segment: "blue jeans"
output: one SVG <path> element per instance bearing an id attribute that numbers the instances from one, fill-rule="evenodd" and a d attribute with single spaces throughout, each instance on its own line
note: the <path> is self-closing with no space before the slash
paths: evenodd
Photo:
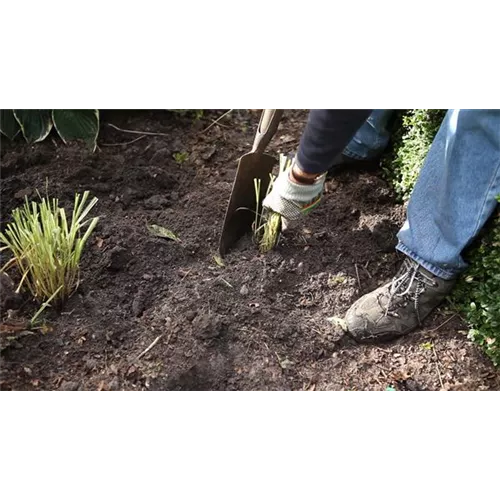
<path id="1" fill-rule="evenodd" d="M 497 206 L 496 198 L 500 193 L 500 110 L 460 110 L 449 110 L 431 146 L 408 204 L 407 219 L 399 233 L 397 249 L 410 257 L 432 273 L 444 279 L 453 279 L 467 267 L 462 255 L 463 251 L 476 237 Z M 375 140 L 371 139 L 365 150 L 372 151 Z M 382 134 L 378 143 L 383 143 L 386 134 Z M 357 143 L 354 139 L 348 148 Z"/>
<path id="2" fill-rule="evenodd" d="M 373 110 L 370 116 L 358 131 L 343 152 L 344 155 L 357 160 L 367 160 L 375 158 L 381 154 L 387 146 L 390 139 L 390 133 L 387 128 L 390 119 L 393 114 L 394 110 Z"/>

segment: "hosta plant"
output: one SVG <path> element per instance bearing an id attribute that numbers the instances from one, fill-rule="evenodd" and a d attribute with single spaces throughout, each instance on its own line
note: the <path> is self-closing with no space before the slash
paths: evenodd
<path id="1" fill-rule="evenodd" d="M 43 141 L 54 128 L 65 144 L 74 140 L 83 140 L 94 151 L 96 147 L 96 142 L 99 131 L 99 110 L 63 110 L 57 109 L 55 110 L 1 110 L 0 121 L 0 132 L 11 140 L 20 134 L 30 144 Z"/>

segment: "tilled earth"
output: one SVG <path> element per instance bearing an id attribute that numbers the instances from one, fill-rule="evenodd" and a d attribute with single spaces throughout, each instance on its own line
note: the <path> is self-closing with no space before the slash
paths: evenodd
<path id="1" fill-rule="evenodd" d="M 435 312 L 420 331 L 400 341 L 380 346 L 359 346 L 346 337 L 330 318 L 342 317 L 355 299 L 393 277 L 401 260 L 394 250 L 395 235 L 404 218 L 404 207 L 397 204 L 379 171 L 346 171 L 337 173 L 328 183 L 324 200 L 317 210 L 286 233 L 275 251 L 261 256 L 250 238 L 242 240 L 221 265 L 214 258 L 238 158 L 250 149 L 259 113 L 251 110 L 235 110 L 217 124 L 212 124 L 225 110 L 211 110 L 198 122 L 163 111 L 104 112 L 98 151 L 92 154 L 79 146 L 64 147 L 55 136 L 36 146 L 2 141 L 2 227 L 9 219 L 11 210 L 21 204 L 24 196 L 35 197 L 37 189 L 59 198 L 69 208 L 76 191 L 89 190 L 100 199 L 94 211 L 101 219 L 86 249 L 82 263 L 81 285 L 60 313 L 50 312 L 44 331 L 14 328 L 37 309 L 25 295 L 20 311 L 2 313 L 1 390 L 384 390 L 497 390 L 500 386 L 500 374 L 466 337 L 463 322 L 445 307 Z M 294 152 L 308 113 L 301 110 L 288 110 L 270 149 L 273 154 Z M 157 238 L 148 231 L 149 224 L 164 226 L 179 236 L 180 242 Z M 159 135 L 134 134 L 112 128 L 110 123 L 124 130 L 145 131 Z"/>

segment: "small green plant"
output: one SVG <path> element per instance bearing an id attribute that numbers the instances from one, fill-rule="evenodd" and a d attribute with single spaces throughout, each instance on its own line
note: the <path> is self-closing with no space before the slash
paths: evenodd
<path id="1" fill-rule="evenodd" d="M 259 244 L 259 248 L 261 252 L 266 253 L 273 249 L 277 245 L 281 229 L 282 218 L 281 215 L 270 210 L 263 211 L 260 206 L 261 192 L 261 179 L 254 179 L 254 185 L 256 204 L 255 217 L 253 227 L 254 240 Z M 292 159 L 281 153 L 279 164 L 279 175 L 285 172 L 291 165 Z M 271 192 L 276 176 L 270 173 L 270 181 L 267 189 L 266 196 Z"/>
<path id="2" fill-rule="evenodd" d="M 199 120 L 203 117 L 204 113 L 204 110 L 202 109 L 200 110 L 193 110 L 195 116 L 195 120 Z"/>
<path id="3" fill-rule="evenodd" d="M 29 144 L 43 141 L 49 134 L 54 127 L 64 143 L 74 140 L 84 140 L 94 152 L 96 148 L 96 142 L 99 130 L 99 110 L 61 110 L 1 110 L 0 119 L 0 132 L 12 141 L 20 132 Z"/>
<path id="4" fill-rule="evenodd" d="M 88 215 L 97 202 L 97 197 L 88 201 L 89 192 L 85 191 L 82 196 L 76 193 L 71 220 L 68 224 L 65 209 L 60 207 L 57 199 L 42 198 L 40 202 L 26 200 L 23 206 L 13 211 L 13 222 L 9 223 L 4 233 L 0 233 L 0 241 L 5 245 L 0 250 L 10 250 L 14 256 L 3 268 L 16 264 L 22 276 L 19 286 L 26 285 L 33 297 L 39 301 L 52 302 L 59 305 L 77 289 L 79 283 L 80 261 L 84 246 L 98 222 L 98 218 L 87 219 Z"/>
<path id="5" fill-rule="evenodd" d="M 174 160 L 180 165 L 181 165 L 186 162 L 189 158 L 189 153 L 187 152 L 177 152 L 173 154 L 173 156 Z"/>

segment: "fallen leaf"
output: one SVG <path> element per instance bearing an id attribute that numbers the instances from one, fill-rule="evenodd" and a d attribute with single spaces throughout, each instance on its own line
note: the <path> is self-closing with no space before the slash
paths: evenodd
<path id="1" fill-rule="evenodd" d="M 280 143 L 283 144 L 297 140 L 297 137 L 292 135 L 287 134 L 285 135 L 280 136 Z"/>
<path id="2" fill-rule="evenodd" d="M 346 283 L 347 279 L 347 277 L 343 275 L 330 275 L 328 279 L 327 285 L 331 287 L 336 286 L 334 285 L 342 284 Z"/>
<path id="3" fill-rule="evenodd" d="M 26 197 L 31 195 L 33 190 L 29 187 L 17 191 L 14 195 L 14 198 L 19 199 L 23 199 Z"/>
<path id="4" fill-rule="evenodd" d="M 98 386 L 97 391 L 102 391 L 106 389 L 107 389 L 107 385 L 105 381 L 101 381 Z"/>
<path id="5" fill-rule="evenodd" d="M 53 331 L 53 327 L 45 323 L 40 328 L 42 333 L 45 334 L 49 333 Z"/>
<path id="6" fill-rule="evenodd" d="M 284 370 L 294 365 L 294 363 L 286 358 L 282 360 L 276 352 L 276 356 L 281 367 Z"/>
<path id="7" fill-rule="evenodd" d="M 24 320 L 20 320 L 15 323 L 1 323 L 0 326 L 0 333 L 8 333 L 12 334 L 13 333 L 20 332 L 27 329 L 28 323 L 28 322 Z"/>
<path id="8" fill-rule="evenodd" d="M 284 360 L 280 362 L 280 366 L 284 369 L 290 368 L 294 363 L 291 361 L 287 359 Z"/>
<path id="9" fill-rule="evenodd" d="M 225 265 L 222 259 L 219 255 L 214 255 L 213 258 L 216 264 L 220 267 L 225 267 Z"/>
<path id="10" fill-rule="evenodd" d="M 166 228 L 153 224 L 154 225 L 149 225 L 147 226 L 150 233 L 154 236 L 155 236 L 172 240 L 178 242 L 182 241 L 173 233 L 173 232 Z"/>
<path id="11" fill-rule="evenodd" d="M 338 317 L 329 317 L 331 318 L 326 318 L 326 320 L 335 326 L 336 326 L 340 327 L 344 332 L 348 331 L 347 325 L 346 321 L 342 318 Z"/>

